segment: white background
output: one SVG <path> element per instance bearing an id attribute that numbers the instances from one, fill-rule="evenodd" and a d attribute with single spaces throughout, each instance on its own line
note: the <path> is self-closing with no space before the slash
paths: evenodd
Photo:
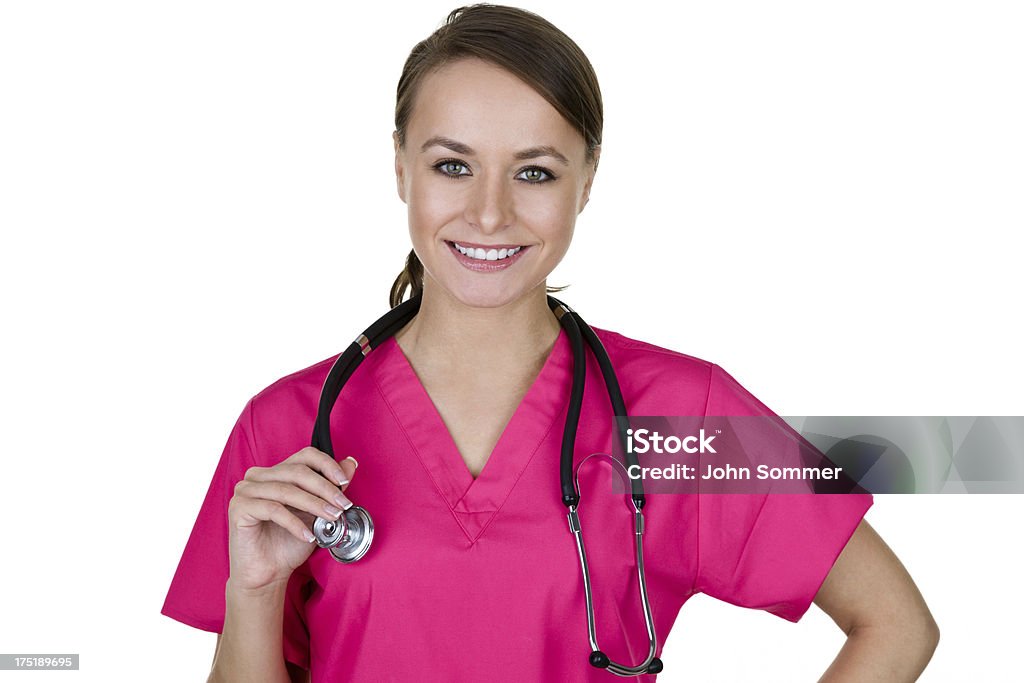
<path id="1" fill-rule="evenodd" d="M 386 294 L 409 248 L 404 207 L 395 194 L 391 140 L 395 86 L 405 57 L 458 3 L 40 2 L 0 4 L 0 285 L 2 289 L 0 536 L 0 653 L 82 653 L 80 673 L 0 674 L 1 680 L 206 680 L 216 638 L 159 615 L 159 608 L 230 428 L 246 400 L 275 379 L 335 354 L 386 308 Z M 782 415 L 1022 415 L 1019 311 L 1024 137 L 1022 10 L 1013 2 L 722 2 L 675 5 L 549 2 L 526 5 L 569 33 L 588 54 L 601 80 L 606 106 L 603 153 L 591 202 L 580 218 L 573 248 L 549 282 L 573 285 L 561 295 L 593 324 L 718 363 Z M 942 643 L 921 681 L 1019 680 L 1021 519 L 1024 497 L 879 496 L 867 517 L 912 573 L 942 629 Z M 666 645 L 664 681 L 815 681 L 844 641 L 841 631 L 815 606 L 799 624 L 698 596 L 685 606 Z"/>

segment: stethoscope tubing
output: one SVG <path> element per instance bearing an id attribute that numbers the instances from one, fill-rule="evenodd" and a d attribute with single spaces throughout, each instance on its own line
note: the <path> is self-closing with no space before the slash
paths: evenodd
<path id="1" fill-rule="evenodd" d="M 606 351 L 596 334 L 578 314 L 562 302 L 549 295 L 546 300 L 568 337 L 573 356 L 573 377 L 560 457 L 560 479 L 562 502 L 567 507 L 570 530 L 574 536 L 580 560 L 586 598 L 588 637 L 592 650 L 589 660 L 592 665 L 620 676 L 634 676 L 639 674 L 660 672 L 663 667 L 661 660 L 655 657 L 657 642 L 645 579 L 642 547 L 644 494 L 640 479 L 630 479 L 635 521 L 635 543 L 638 579 L 649 641 L 649 653 L 639 666 L 628 666 L 611 661 L 598 647 L 590 574 L 577 509 L 580 497 L 573 466 L 576 435 L 582 408 L 586 375 L 586 347 L 590 348 L 598 362 L 615 418 L 614 431 L 622 447 L 628 465 L 638 465 L 636 456 L 626 448 L 625 430 L 627 426 L 628 414 L 614 370 Z M 418 295 L 396 306 L 371 325 L 344 350 L 334 362 L 323 385 L 311 441 L 312 446 L 335 458 L 330 432 L 330 417 L 337 400 L 346 383 L 368 354 L 409 322 L 419 311 L 422 296 Z M 364 513 L 372 540 L 372 521 L 361 507 L 358 512 Z M 335 558 L 344 562 L 359 559 L 366 550 L 365 546 L 355 559 L 345 560 L 336 553 Z M 623 464 L 608 456 L 624 471 Z"/>
<path id="2" fill-rule="evenodd" d="M 602 374 L 615 418 L 615 435 L 619 440 L 628 465 L 639 465 L 636 455 L 627 448 L 625 430 L 628 425 L 628 412 L 610 359 L 600 340 L 590 326 L 575 311 L 559 300 L 549 295 L 547 299 L 550 307 L 555 313 L 570 340 L 574 361 L 573 389 L 570 399 L 570 411 L 567 416 L 566 433 L 569 438 L 563 440 L 563 445 L 560 471 L 563 500 L 568 507 L 570 499 L 578 501 L 578 491 L 573 483 L 573 449 L 564 447 L 566 440 L 571 440 L 573 447 L 581 408 L 585 376 L 586 355 L 583 349 L 583 341 L 589 346 L 597 361 Z M 638 478 L 630 481 L 634 501 L 641 510 L 646 503 L 642 483 Z M 568 434 L 569 420 L 572 420 L 572 434 Z M 564 309 L 568 316 L 559 314 L 559 308 Z M 575 406 L 575 415 L 571 412 Z"/>
<path id="3" fill-rule="evenodd" d="M 414 297 L 393 308 L 371 325 L 339 355 L 328 374 L 322 389 L 311 442 L 312 446 L 335 458 L 330 432 L 330 416 L 337 399 L 348 380 L 369 353 L 404 326 L 419 310 L 422 297 Z"/>
<path id="4" fill-rule="evenodd" d="M 548 302 L 570 340 L 574 361 L 573 383 L 567 415 L 560 464 L 560 472 L 563 502 L 568 509 L 568 523 L 576 543 L 584 585 L 589 643 L 592 650 L 589 660 L 592 665 L 619 676 L 633 676 L 646 673 L 659 673 L 663 668 L 662 661 L 656 658 L 657 640 L 645 578 L 642 542 L 644 527 L 643 509 L 645 502 L 641 481 L 635 479 L 631 480 L 631 497 L 634 509 L 634 533 L 638 583 L 649 643 L 648 654 L 643 662 L 635 666 L 629 666 L 612 661 L 601 650 L 597 641 L 596 622 L 593 606 L 593 591 L 581 525 L 577 510 L 580 501 L 577 476 L 573 474 L 575 436 L 581 410 L 585 378 L 586 356 L 583 346 L 584 340 L 598 361 L 615 417 L 614 432 L 619 439 L 629 466 L 637 464 L 637 456 L 626 448 L 624 431 L 629 416 L 610 358 L 596 334 L 578 314 L 566 305 L 549 295 Z M 610 456 L 606 456 L 625 473 L 627 468 Z"/>

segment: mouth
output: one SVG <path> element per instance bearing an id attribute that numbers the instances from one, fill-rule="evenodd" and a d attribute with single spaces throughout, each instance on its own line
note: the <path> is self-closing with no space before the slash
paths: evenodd
<path id="1" fill-rule="evenodd" d="M 530 249 L 529 245 L 500 244 L 491 245 L 444 240 L 452 253 L 463 266 L 476 271 L 492 271 L 505 269 L 516 262 Z"/>
<path id="2" fill-rule="evenodd" d="M 473 244 L 448 241 L 449 245 L 463 255 L 469 258 L 482 261 L 500 261 L 511 257 L 518 253 L 526 247 L 519 245 L 477 245 Z"/>

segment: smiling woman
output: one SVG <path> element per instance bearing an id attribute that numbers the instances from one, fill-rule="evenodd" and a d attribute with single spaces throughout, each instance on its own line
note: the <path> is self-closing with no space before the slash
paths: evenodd
<path id="1" fill-rule="evenodd" d="M 464 57 L 428 72 L 417 85 L 409 121 L 399 121 L 394 135 L 398 194 L 407 205 L 413 249 L 411 256 L 423 265 L 423 279 L 414 285 L 470 306 L 492 308 L 514 303 L 542 285 L 569 248 L 577 216 L 587 202 L 597 166 L 597 150 L 589 147 L 578 131 L 535 89 L 505 69 L 475 57 Z M 504 261 L 497 262 L 503 249 Z"/>
<path id="2" fill-rule="evenodd" d="M 488 181 L 484 168 L 476 169 L 464 160 L 473 157 L 478 164 L 480 160 L 468 137 L 500 130 L 505 138 L 489 147 L 493 157 L 490 164 L 539 160 L 535 166 L 502 169 L 503 177 L 515 170 L 514 177 L 531 184 L 559 183 L 558 190 L 564 193 L 573 179 L 586 185 L 574 188 L 583 195 L 574 216 L 585 206 L 599 159 L 603 116 L 603 101 L 597 77 L 586 55 L 569 37 L 544 19 L 528 12 L 480 5 L 451 12 L 446 25 L 412 48 L 398 85 L 395 122 L 396 173 L 408 158 L 407 149 L 421 155 L 446 151 L 463 156 L 463 160 L 439 156 L 431 166 L 446 176 L 475 176 L 477 184 Z M 405 267 L 392 288 L 390 304 L 396 306 L 408 290 L 413 297 L 422 293 L 424 272 L 415 238 Z M 431 103 L 419 103 L 416 122 L 410 121 L 425 84 L 434 88 L 438 111 L 425 110 Z M 431 126 L 462 125 L 463 138 L 444 130 L 429 133 Z M 456 81 L 460 72 L 488 90 L 473 89 Z M 486 242 L 463 245 L 484 251 L 484 257 L 492 246 Z M 402 173 L 398 172 L 399 194 L 407 204 Z M 488 125 L 487 115 L 495 115 L 503 125 Z M 414 231 L 412 217 L 414 209 L 410 204 L 410 232 Z M 457 100 L 444 100 L 445 95 L 462 96 Z M 504 97 L 500 103 L 490 95 Z M 577 155 L 582 144 L 583 159 Z M 560 178 L 564 170 L 571 177 Z"/>
<path id="3" fill-rule="evenodd" d="M 683 604 L 698 592 L 797 622 L 815 601 L 846 631 L 847 643 L 823 680 L 913 680 L 925 666 L 937 641 L 937 629 L 912 580 L 863 518 L 874 499 L 867 493 L 815 495 L 664 495 L 627 499 L 629 519 L 612 491 L 613 459 L 587 461 L 590 454 L 612 452 L 614 415 L 776 415 L 720 367 L 711 362 L 597 328 L 589 341 L 601 366 L 575 362 L 576 345 L 559 323 L 576 317 L 547 298 L 547 279 L 570 247 L 577 219 L 590 198 L 600 155 L 603 101 L 594 71 L 579 46 L 547 21 L 522 9 L 476 4 L 453 11 L 440 29 L 413 48 L 399 82 L 393 139 L 397 193 L 407 207 L 412 251 L 390 294 L 391 308 L 414 312 L 372 343 L 363 335 L 352 349 L 364 361 L 343 386 L 327 430 L 342 460 L 309 445 L 322 394 L 338 355 L 281 378 L 249 400 L 234 426 L 163 606 L 164 615 L 222 635 L 210 680 L 280 681 L 377 680 L 605 681 L 613 673 L 652 682 L 661 669 L 661 646 Z M 374 545 L 359 562 L 341 563 L 312 543 L 311 522 L 339 521 L 356 504 L 374 512 Z M 593 605 L 572 529 L 584 515 L 600 536 L 588 538 L 587 555 L 595 573 Z M 607 405 L 608 364 L 614 369 L 625 407 Z M 580 406 L 584 412 L 562 468 L 562 443 Z M 602 538 L 643 538 L 643 555 Z M 575 475 L 575 498 L 560 487 L 560 476 L 570 465 Z M 647 568 L 645 600 L 636 597 L 637 568 Z M 596 500 L 575 517 L 581 498 Z"/>

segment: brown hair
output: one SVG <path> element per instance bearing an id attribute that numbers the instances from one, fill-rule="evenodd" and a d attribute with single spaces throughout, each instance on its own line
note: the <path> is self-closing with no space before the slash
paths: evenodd
<path id="1" fill-rule="evenodd" d="M 475 57 L 504 68 L 528 84 L 550 103 L 583 137 L 587 146 L 586 162 L 594 162 L 595 150 L 601 143 L 603 123 L 603 103 L 597 78 L 592 66 L 582 50 L 564 33 L 540 16 L 519 8 L 487 4 L 476 4 L 452 10 L 443 26 L 413 48 L 405 63 L 397 88 L 395 123 L 399 145 L 404 147 L 406 128 L 411 115 L 418 86 L 426 75 L 452 61 L 467 57 Z M 404 269 L 395 281 L 390 292 L 390 306 L 395 307 L 402 301 L 408 289 L 412 298 L 422 293 L 423 267 L 414 251 L 410 251 Z M 559 291 L 565 287 L 549 288 L 548 291 Z"/>

